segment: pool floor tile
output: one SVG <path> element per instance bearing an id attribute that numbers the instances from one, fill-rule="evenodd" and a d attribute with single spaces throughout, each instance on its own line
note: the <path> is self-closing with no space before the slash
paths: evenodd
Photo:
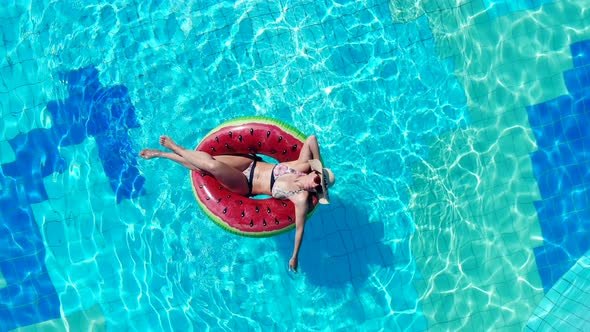
<path id="1" fill-rule="evenodd" d="M 533 330 L 544 325 L 546 329 L 559 330 L 586 331 L 590 326 L 590 321 L 586 315 L 590 307 L 585 301 L 589 294 L 588 289 L 590 282 L 590 270 L 587 265 L 584 265 L 584 260 L 590 257 L 590 251 L 588 251 L 563 275 L 547 293 L 534 312 L 528 323 L 528 327 Z"/>
<path id="2" fill-rule="evenodd" d="M 539 11 L 513 12 L 496 18 L 488 24 L 469 24 L 469 18 L 451 10 L 435 10 L 432 3 L 423 4 L 426 13 L 433 12 L 431 25 L 439 53 L 443 57 L 453 56 L 455 65 L 455 73 L 465 87 L 471 119 L 471 131 L 441 137 L 430 148 L 429 168 L 417 168 L 412 171 L 416 180 L 411 192 L 415 197 L 412 207 L 417 228 L 412 244 L 412 253 L 416 256 L 418 270 L 422 272 L 426 285 L 416 286 L 419 295 L 434 282 L 430 277 L 463 261 L 457 250 L 476 239 L 490 239 L 483 248 L 478 249 L 477 264 L 465 262 L 468 267 L 478 269 L 467 274 L 462 270 L 463 280 L 459 279 L 459 285 L 472 284 L 487 289 L 499 283 L 505 288 L 489 302 L 459 288 L 456 296 L 484 308 L 491 304 L 513 310 L 515 314 L 508 314 L 500 321 L 494 321 L 495 311 L 481 317 L 483 324 L 476 329 L 492 329 L 521 330 L 538 300 L 543 294 L 541 278 L 533 249 L 543 243 L 542 226 L 539 222 L 533 202 L 542 198 L 535 177 L 534 164 L 528 155 L 537 149 L 525 107 L 556 98 L 567 93 L 563 72 L 572 68 L 571 55 L 567 44 L 590 34 L 590 28 L 580 23 L 580 2 L 558 5 L 545 5 Z M 420 225 L 428 225 L 440 228 L 439 233 L 447 232 L 455 235 L 450 242 L 452 255 L 440 255 L 433 245 L 416 239 L 428 234 Z M 478 173 L 476 186 L 470 185 L 469 167 L 447 171 L 448 165 L 457 165 L 454 156 L 463 155 L 474 150 L 483 170 Z M 454 324 L 437 322 L 433 317 L 433 306 L 424 305 L 424 311 L 432 330 L 454 329 Z M 539 23 L 557 26 L 575 20 L 580 29 L 570 30 L 539 28 Z M 510 296 L 501 294 L 520 294 L 521 298 L 531 299 L 531 306 L 520 307 Z M 503 233 L 512 234 L 512 245 L 504 246 L 503 241 L 497 241 Z M 491 204 L 477 197 L 505 197 L 496 204 Z M 432 300 L 424 303 L 436 303 L 434 294 L 441 292 L 435 286 L 428 295 Z M 571 170 L 574 177 L 579 177 L 580 168 Z M 583 135 L 582 131 L 571 131 L 568 135 Z M 565 11 L 575 13 L 573 18 L 564 16 Z M 471 36 L 477 36 L 478 45 L 473 44 Z M 472 84 L 472 78 L 483 80 Z M 469 204 L 459 204 L 454 202 L 472 202 Z M 442 21 L 444 15 L 452 17 Z M 578 180 L 569 178 L 571 184 Z M 457 139 L 464 134 L 465 140 Z M 516 210 L 511 209 L 517 203 Z"/>
<path id="3" fill-rule="evenodd" d="M 30 276 L 26 279 L 13 284 L 9 284 L 4 288 L 0 289 L 0 300 L 4 305 L 0 306 L 0 313 L 2 317 L 12 317 L 12 319 L 4 319 L 0 321 L 0 328 L 3 330 L 10 330 L 20 326 L 26 326 L 37 322 L 41 320 L 54 318 L 60 316 L 59 307 L 59 303 L 56 304 L 57 295 L 46 272 L 35 276 Z"/>
<path id="4" fill-rule="evenodd" d="M 66 316 L 66 318 L 60 318 L 39 323 L 18 328 L 11 332 L 55 332 L 78 331 L 83 331 L 104 332 L 107 330 L 106 323 L 101 307 L 97 305 L 85 310 L 76 312 Z"/>
<path id="5" fill-rule="evenodd" d="M 16 158 L 14 150 L 13 150 L 8 141 L 0 141 L 0 164 L 7 164 L 15 161 Z"/>
<path id="6" fill-rule="evenodd" d="M 586 40 L 587 41 L 582 41 L 574 43 L 571 46 L 572 55 L 573 59 L 574 67 L 580 67 L 590 65 L 590 41 Z"/>

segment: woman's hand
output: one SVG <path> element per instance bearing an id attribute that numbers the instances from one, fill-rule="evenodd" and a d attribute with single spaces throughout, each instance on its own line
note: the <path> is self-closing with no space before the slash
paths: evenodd
<path id="1" fill-rule="evenodd" d="M 294 272 L 297 273 L 298 263 L 298 258 L 296 257 L 292 257 L 289 262 L 289 270 Z"/>

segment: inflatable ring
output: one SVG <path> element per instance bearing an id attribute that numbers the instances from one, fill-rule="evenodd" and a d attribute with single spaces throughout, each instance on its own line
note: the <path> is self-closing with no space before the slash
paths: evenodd
<path id="1" fill-rule="evenodd" d="M 295 225 L 295 211 L 294 204 L 288 200 L 279 200 L 274 198 L 256 199 L 237 194 L 223 187 L 216 179 L 206 172 L 192 170 L 190 174 L 193 190 L 199 205 L 211 220 L 224 229 L 235 234 L 252 237 L 264 237 L 273 236 L 291 230 Z M 268 156 L 280 162 L 297 160 L 306 137 L 296 129 L 279 121 L 262 117 L 247 117 L 229 121 L 222 124 L 208 133 L 195 150 L 206 152 L 213 156 L 220 155 L 241 155 L 254 154 Z M 313 208 L 309 215 L 313 213 L 317 204 L 317 197 L 312 201 Z"/>

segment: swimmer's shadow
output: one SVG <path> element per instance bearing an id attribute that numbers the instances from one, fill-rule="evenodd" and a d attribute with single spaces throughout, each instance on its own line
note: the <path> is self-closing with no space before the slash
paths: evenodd
<path id="1" fill-rule="evenodd" d="M 363 282 L 370 276 L 370 265 L 387 266 L 393 266 L 394 258 L 392 249 L 383 243 L 384 233 L 384 225 L 380 222 L 369 222 L 368 215 L 353 204 L 347 204 L 333 197 L 332 204 L 320 207 L 306 223 L 304 239 L 299 254 L 299 268 L 309 281 L 315 285 L 335 288 L 354 282 Z M 279 251 L 285 258 L 285 265 L 291 256 L 293 249 L 294 231 L 276 238 L 279 244 Z"/>

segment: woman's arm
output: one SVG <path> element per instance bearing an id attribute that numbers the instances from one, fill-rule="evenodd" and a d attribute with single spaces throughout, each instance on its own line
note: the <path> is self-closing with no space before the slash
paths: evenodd
<path id="1" fill-rule="evenodd" d="M 308 161 L 314 159 L 321 159 L 319 148 L 319 144 L 315 135 L 310 135 L 305 141 L 299 156 L 298 160 L 284 163 L 301 172 L 310 172 L 310 167 Z"/>
<path id="2" fill-rule="evenodd" d="M 289 269 L 297 273 L 298 263 L 298 256 L 301 245 L 303 238 L 307 212 L 307 193 L 303 193 L 294 196 L 292 200 L 295 205 L 295 216 L 296 232 L 295 237 L 293 254 L 289 262 Z"/>
<path id="3" fill-rule="evenodd" d="M 302 150 L 298 159 L 299 162 L 306 162 L 309 160 L 316 159 L 320 159 L 320 155 L 319 146 L 317 139 L 315 135 L 310 135 L 306 140 L 302 148 Z"/>

